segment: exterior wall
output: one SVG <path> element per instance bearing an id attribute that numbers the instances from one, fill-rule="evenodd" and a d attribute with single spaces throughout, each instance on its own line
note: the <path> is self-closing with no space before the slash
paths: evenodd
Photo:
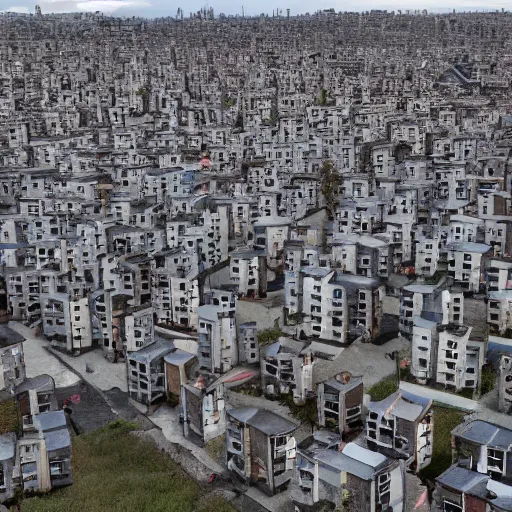
<path id="1" fill-rule="evenodd" d="M 24 381 L 26 376 L 24 360 L 23 347 L 22 343 L 14 344 L 6 348 L 0 349 L 0 391 L 5 389 L 10 390 Z"/>
<path id="2" fill-rule="evenodd" d="M 86 297 L 78 300 L 69 302 L 69 310 L 71 330 L 71 350 L 79 352 L 92 346 L 92 342 L 91 323 L 89 307 L 89 299 Z"/>
<path id="3" fill-rule="evenodd" d="M 187 422 L 191 430 L 201 437 L 203 436 L 203 418 L 202 413 L 203 397 L 196 394 L 185 387 L 184 389 L 186 404 L 187 415 L 184 421 Z"/>
<path id="4" fill-rule="evenodd" d="M 350 501 L 348 507 L 348 512 L 374 512 L 375 508 L 375 498 L 373 494 L 374 487 L 373 482 L 365 481 L 352 474 L 347 473 L 347 478 L 346 487 L 350 496 Z"/>
<path id="5" fill-rule="evenodd" d="M 256 323 L 246 323 L 240 325 L 239 334 L 239 344 L 240 353 L 239 362 L 246 362 L 249 364 L 257 364 L 260 360 L 260 355 L 258 339 L 258 335 Z"/>
<path id="6" fill-rule="evenodd" d="M 415 325 L 413 328 L 412 347 L 412 353 L 411 374 L 422 381 L 434 378 L 436 374 L 437 356 L 437 332 L 435 326 L 432 328 L 424 328 Z"/>
<path id="7" fill-rule="evenodd" d="M 473 292 L 479 292 L 481 267 L 480 267 L 482 255 L 478 253 L 465 252 L 459 251 L 449 251 L 448 256 L 448 275 L 454 278 L 455 282 L 461 286 Z"/>
<path id="8" fill-rule="evenodd" d="M 507 356 L 501 356 L 498 381 L 498 405 L 500 412 L 510 413 L 512 408 L 512 358 Z"/>

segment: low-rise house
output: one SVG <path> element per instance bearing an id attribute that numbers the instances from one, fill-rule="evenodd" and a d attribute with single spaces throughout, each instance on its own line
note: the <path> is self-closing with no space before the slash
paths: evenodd
<path id="1" fill-rule="evenodd" d="M 291 393 L 295 402 L 303 402 L 314 391 L 313 372 L 315 358 L 308 350 L 308 344 L 281 336 L 278 341 L 269 345 L 262 347 L 262 360 L 261 365 L 262 387 L 265 394 L 271 396 L 277 396 Z"/>
<path id="2" fill-rule="evenodd" d="M 455 242 L 446 245 L 448 252 L 448 276 L 453 278 L 456 285 L 465 290 L 476 292 L 480 292 L 480 287 L 483 282 L 483 274 L 482 257 L 492 249 L 489 245 L 472 242 Z"/>
<path id="3" fill-rule="evenodd" d="M 197 307 L 198 323 L 198 357 L 201 368 L 213 373 L 222 373 L 228 371 L 238 363 L 238 351 L 235 319 L 236 297 L 232 292 L 220 290 L 211 290 L 205 297 L 205 305 Z"/>
<path id="4" fill-rule="evenodd" d="M 415 257 L 415 274 L 428 277 L 432 277 L 437 271 L 440 257 L 439 244 L 437 239 L 423 239 L 418 241 L 417 239 Z"/>
<path id="5" fill-rule="evenodd" d="M 486 339 L 472 335 L 473 327 L 448 324 L 438 327 L 438 333 L 439 339 L 437 351 L 437 363 L 436 382 L 454 390 L 458 391 L 464 388 L 478 389 L 481 379 L 481 374 L 485 356 Z"/>
<path id="6" fill-rule="evenodd" d="M 499 411 L 508 414 L 512 413 L 512 352 L 511 355 L 501 355 L 499 364 L 498 383 L 498 407 Z"/>
<path id="7" fill-rule="evenodd" d="M 172 341 L 164 339 L 157 339 L 155 342 L 135 352 L 129 353 L 127 357 L 128 385 L 128 389 L 131 397 L 136 400 L 147 405 L 166 395 L 164 357 L 174 349 Z"/>
<path id="8" fill-rule="evenodd" d="M 26 435 L 18 441 L 19 465 L 22 483 L 24 492 L 29 493 L 46 492 L 54 489 L 72 484 L 71 449 L 71 438 L 66 423 L 64 411 L 53 411 L 39 414 L 34 419 L 35 432 Z"/>
<path id="9" fill-rule="evenodd" d="M 391 457 L 404 459 L 407 466 L 417 472 L 428 465 L 431 461 L 433 450 L 433 438 L 434 420 L 432 408 L 432 400 L 414 395 L 401 390 L 390 395 L 380 402 L 370 402 L 368 406 L 368 414 L 366 422 L 366 439 L 369 448 Z"/>
<path id="10" fill-rule="evenodd" d="M 509 461 L 512 456 L 512 430 L 494 425 L 483 420 L 474 420 L 456 427 L 452 432 L 452 441 L 453 451 L 452 458 L 453 462 L 469 470 L 489 476 L 496 481 L 508 485 L 512 496 L 512 468 Z"/>
<path id="11" fill-rule="evenodd" d="M 7 433 L 0 436 L 0 504 L 14 498 L 17 487 L 18 487 L 19 471 L 16 465 L 16 445 L 17 439 L 15 433 Z"/>
<path id="12" fill-rule="evenodd" d="M 226 429 L 226 411 L 227 407 L 226 396 L 226 390 L 236 388 L 256 379 L 259 375 L 259 371 L 253 368 L 237 367 L 219 377 L 212 374 L 196 372 L 196 377 L 181 385 L 180 408 L 184 434 L 187 437 L 194 433 L 202 442 L 206 442 L 224 433 Z"/>
<path id="13" fill-rule="evenodd" d="M 229 471 L 244 481 L 258 486 L 265 492 L 271 495 L 284 491 L 292 478 L 296 454 L 296 443 L 292 433 L 297 429 L 295 424 L 270 411 L 256 408 L 245 407 L 227 410 L 226 448 L 227 454 L 227 466 Z"/>
<path id="14" fill-rule="evenodd" d="M 405 510 L 405 467 L 404 462 L 367 449 L 354 443 L 342 443 L 340 437 L 324 431 L 318 431 L 297 445 L 297 460 L 295 477 L 291 490 L 292 500 L 298 512 L 311 512 L 321 503 L 328 503 L 334 508 L 341 507 L 348 512 L 374 512 L 392 510 L 401 512 Z"/>
<path id="15" fill-rule="evenodd" d="M 23 349 L 23 345 L 24 337 L 8 327 L 4 325 L 0 325 L 0 391 L 5 390 L 12 392 L 15 387 L 23 382 L 25 378 L 25 367 Z"/>
<path id="16" fill-rule="evenodd" d="M 319 426 L 329 428 L 337 432 L 341 433 L 348 429 L 354 429 L 362 425 L 362 413 L 364 389 L 362 377 L 358 376 L 353 376 L 348 372 L 343 372 L 335 377 L 323 382 L 319 383 L 317 387 L 317 400 L 318 422 Z"/>
<path id="17" fill-rule="evenodd" d="M 265 251 L 259 250 L 244 249 L 240 248 L 230 253 L 230 282 L 236 284 L 237 293 L 239 297 L 248 297 L 253 298 L 262 297 L 266 297 L 267 289 L 267 276 L 266 255 Z"/>
<path id="18" fill-rule="evenodd" d="M 453 465 L 436 479 L 436 486 L 433 495 L 433 505 L 431 510 L 443 512 L 461 512 L 473 510 L 491 512 L 512 512 L 512 495 L 511 488 L 493 480 L 490 476 L 472 471 L 460 466 Z"/>
<path id="19" fill-rule="evenodd" d="M 410 367 L 411 374 L 416 378 L 419 383 L 426 384 L 428 380 L 436 378 L 438 338 L 437 322 L 423 318 L 420 316 L 414 316 L 413 321 L 412 348 L 412 359 Z"/>
<path id="20" fill-rule="evenodd" d="M 457 426 L 452 432 L 452 460 L 454 464 L 436 479 L 436 486 L 433 494 L 435 511 L 464 512 L 469 510 L 496 512 L 512 511 L 512 473 L 509 462 L 512 451 L 512 431 L 481 420 L 476 420 Z"/>
<path id="21" fill-rule="evenodd" d="M 293 308 L 288 307 L 288 316 L 300 313 L 301 321 L 298 325 L 297 331 L 303 330 L 306 335 L 322 340 L 335 341 L 339 346 L 363 336 L 367 341 L 379 337 L 382 317 L 382 301 L 385 294 L 385 288 L 378 279 L 364 276 L 358 276 L 347 274 L 329 268 L 309 267 L 302 267 L 293 287 L 289 288 L 297 299 Z"/>
<path id="22" fill-rule="evenodd" d="M 26 380 L 15 388 L 17 406 L 24 433 L 34 431 L 35 427 L 34 420 L 39 414 L 58 410 L 57 399 L 55 395 L 55 383 L 53 378 L 49 375 L 43 374 Z"/>
<path id="23" fill-rule="evenodd" d="M 414 323 L 414 317 L 418 316 L 437 323 L 446 324 L 450 323 L 459 324 L 463 323 L 464 297 L 462 291 L 458 291 L 449 289 L 445 280 L 441 280 L 436 285 L 414 283 L 403 287 L 400 294 L 399 325 L 400 336 L 410 339 L 413 333 Z"/>
<path id="24" fill-rule="evenodd" d="M 197 366 L 197 357 L 193 354 L 183 350 L 175 348 L 164 356 L 165 377 L 167 398 L 172 403 L 179 403 L 181 394 L 181 386 L 190 379 L 193 368 Z"/>
<path id="25" fill-rule="evenodd" d="M 422 384 L 433 381 L 455 391 L 466 388 L 477 390 L 480 386 L 482 369 L 485 359 L 486 337 L 481 337 L 473 334 L 473 328 L 462 325 L 452 324 L 439 325 L 435 322 L 421 317 L 413 317 L 412 355 L 411 374 Z"/>
<path id="26" fill-rule="evenodd" d="M 260 362 L 260 355 L 258 339 L 257 322 L 245 322 L 239 326 L 239 362 L 241 363 L 256 364 Z"/>

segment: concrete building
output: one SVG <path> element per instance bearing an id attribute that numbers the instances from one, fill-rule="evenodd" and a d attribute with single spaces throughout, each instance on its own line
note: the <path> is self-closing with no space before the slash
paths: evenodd
<path id="1" fill-rule="evenodd" d="M 226 434 L 227 462 L 228 470 L 232 473 L 248 483 L 259 486 L 266 493 L 273 495 L 286 490 L 292 477 L 296 454 L 296 442 L 293 436 L 296 425 L 270 411 L 254 408 L 237 408 L 227 410 L 227 429 Z"/>
<path id="2" fill-rule="evenodd" d="M 369 450 L 354 443 L 342 443 L 340 437 L 332 433 L 320 430 L 297 445 L 297 466 L 295 479 L 293 483 L 291 496 L 296 509 L 300 511 L 309 511 L 326 502 L 335 507 L 344 506 L 347 510 L 371 512 L 389 509 L 404 511 L 404 488 L 405 470 L 402 462 Z"/>
<path id="3" fill-rule="evenodd" d="M 429 465 L 432 459 L 435 418 L 432 409 L 432 400 L 424 398 L 402 391 L 398 391 L 379 402 L 370 402 L 368 406 L 368 414 L 366 422 L 366 439 L 369 448 L 391 457 L 403 459 L 408 467 L 416 472 Z"/>

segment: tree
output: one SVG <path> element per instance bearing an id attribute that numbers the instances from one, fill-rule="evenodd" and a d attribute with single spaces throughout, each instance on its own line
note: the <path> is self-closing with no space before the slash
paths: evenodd
<path id="1" fill-rule="evenodd" d="M 327 101 L 327 90 L 324 88 L 322 88 L 318 99 L 318 103 L 321 107 L 322 106 L 326 105 Z"/>
<path id="2" fill-rule="evenodd" d="M 334 167 L 331 161 L 325 161 L 320 169 L 321 187 L 321 191 L 325 200 L 327 209 L 328 209 L 331 216 L 334 216 L 335 210 L 338 204 L 338 199 L 337 197 L 339 188 L 342 182 L 342 179 L 340 174 Z"/>

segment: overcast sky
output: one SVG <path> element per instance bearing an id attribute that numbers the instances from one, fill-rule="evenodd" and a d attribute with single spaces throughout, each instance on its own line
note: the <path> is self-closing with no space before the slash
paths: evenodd
<path id="1" fill-rule="evenodd" d="M 498 0 L 451 0 L 448 7 L 439 0 L 360 0 L 356 2 L 346 2 L 338 0 L 322 0 L 312 3 L 296 0 L 288 0 L 281 4 L 277 2 L 273 5 L 272 0 L 238 0 L 239 4 L 229 0 L 220 0 L 207 4 L 201 0 L 125 0 L 40 0 L 39 4 L 43 13 L 99 11 L 120 16 L 130 16 L 135 15 L 148 17 L 169 16 L 175 16 L 178 6 L 182 8 L 186 16 L 192 11 L 196 11 L 205 6 L 213 7 L 216 15 L 222 12 L 226 14 L 242 14 L 242 5 L 246 15 L 256 15 L 262 12 L 270 14 L 277 8 L 282 9 L 283 15 L 289 7 L 292 15 L 323 9 L 333 8 L 337 11 L 356 10 L 361 11 L 375 9 L 401 10 L 414 9 L 444 12 L 454 9 L 458 11 L 506 9 L 510 7 L 510 3 Z M 34 11 L 36 0 L 29 2 L 25 0 L 0 0 L 0 11 L 9 11 L 29 13 Z"/>

